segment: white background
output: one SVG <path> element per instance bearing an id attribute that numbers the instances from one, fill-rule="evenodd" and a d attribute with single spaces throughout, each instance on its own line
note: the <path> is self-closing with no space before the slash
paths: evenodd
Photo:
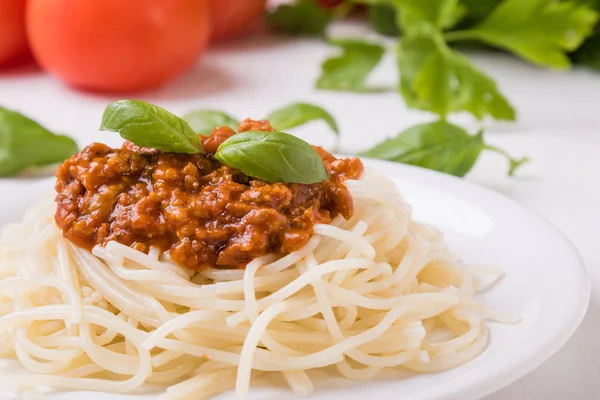
<path id="1" fill-rule="evenodd" d="M 410 125 L 430 120 L 432 115 L 406 109 L 398 93 L 352 94 L 314 91 L 311 86 L 318 74 L 320 61 L 332 50 L 314 39 L 289 40 L 260 37 L 248 41 L 212 47 L 188 75 L 160 90 L 133 96 L 106 96 L 73 91 L 33 67 L 0 72 L 0 105 L 21 111 L 52 129 L 75 137 L 82 146 L 92 141 L 119 142 L 117 134 L 96 132 L 102 111 L 109 101 L 122 97 L 142 98 L 159 104 L 178 114 L 196 108 L 213 108 L 226 110 L 238 117 L 263 117 L 276 107 L 299 100 L 320 104 L 333 113 L 338 120 L 342 133 L 339 151 L 349 153 L 364 149 Z M 600 292 L 600 74 L 581 69 L 558 73 L 539 69 L 502 54 L 472 54 L 474 61 L 498 81 L 499 86 L 518 111 L 518 121 L 514 123 L 487 123 L 486 140 L 517 156 L 526 155 L 533 159 L 512 178 L 506 176 L 507 162 L 496 154 L 484 154 L 466 179 L 505 194 L 547 218 L 565 232 L 580 251 L 590 272 L 594 292 Z M 560 352 L 528 376 L 491 396 L 487 400 L 531 399 L 572 400 L 600 399 L 600 298 L 594 295 L 589 310 L 579 330 Z M 394 88 L 397 74 L 392 58 L 388 58 L 376 71 L 371 80 L 371 85 Z M 335 143 L 326 128 L 318 123 L 295 132 L 310 142 L 330 147 Z M 32 179 L 0 179 L 0 207 L 11 189 L 31 184 Z M 478 125 L 467 116 L 458 116 L 456 121 L 475 130 Z"/>

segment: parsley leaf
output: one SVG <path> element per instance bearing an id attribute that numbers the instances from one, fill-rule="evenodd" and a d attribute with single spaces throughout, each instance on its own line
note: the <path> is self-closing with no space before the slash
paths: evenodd
<path id="1" fill-rule="evenodd" d="M 408 33 L 415 34 L 419 33 L 424 34 L 433 33 L 454 25 L 459 20 L 464 16 L 466 9 L 458 4 L 458 0 L 392 0 L 392 3 L 398 12 L 398 21 L 403 30 Z"/>
<path id="2" fill-rule="evenodd" d="M 397 60 L 401 73 L 400 90 L 407 104 L 412 107 L 434 112 L 444 117 L 449 113 L 455 111 L 468 111 L 480 120 L 489 115 L 496 119 L 503 120 L 515 120 L 515 112 L 504 96 L 499 91 L 494 81 L 479 70 L 463 55 L 448 47 L 439 36 L 426 35 L 428 36 L 408 36 L 403 38 L 399 45 Z"/>
<path id="3" fill-rule="evenodd" d="M 570 67 L 570 62 L 565 52 L 575 50 L 591 32 L 598 19 L 598 14 L 586 6 L 572 2 L 552 0 L 503 0 L 486 19 L 470 29 L 462 31 L 451 32 L 445 35 L 447 41 L 470 39 L 480 40 L 488 44 L 506 49 L 533 63 L 553 68 L 560 69 Z"/>
<path id="4" fill-rule="evenodd" d="M 274 10 L 266 14 L 266 21 L 272 28 L 278 32 L 291 35 L 312 35 L 316 36 L 323 35 L 328 25 L 332 19 L 332 14 L 319 5 L 315 0 L 300 0 L 293 4 L 281 4 Z"/>
<path id="5" fill-rule="evenodd" d="M 359 92 L 365 89 L 364 83 L 371 72 L 378 64 L 386 51 L 381 45 L 359 39 L 349 38 L 331 39 L 329 43 L 342 49 L 342 53 L 338 55 L 325 60 L 322 65 L 322 72 L 316 83 L 316 88 L 321 89 Z"/>

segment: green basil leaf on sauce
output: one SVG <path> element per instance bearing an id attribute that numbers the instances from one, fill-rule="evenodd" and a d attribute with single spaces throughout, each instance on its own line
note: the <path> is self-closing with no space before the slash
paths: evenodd
<path id="1" fill-rule="evenodd" d="M 183 118 L 195 132 L 206 136 L 210 135 L 213 130 L 218 127 L 227 126 L 231 128 L 235 131 L 238 129 L 239 121 L 224 112 L 215 110 L 197 110 L 185 114 Z"/>
<path id="2" fill-rule="evenodd" d="M 186 121 L 160 107 L 143 101 L 131 100 L 118 100 L 108 105 L 103 114 L 100 130 L 118 132 L 123 138 L 132 142 L 137 146 L 153 148 L 167 152 L 192 154 L 203 153 L 203 146 L 195 132 Z"/>
<path id="3" fill-rule="evenodd" d="M 458 126 L 442 121 L 432 123 L 416 125 L 404 131 L 394 138 L 389 139 L 360 154 L 363 156 L 410 164 L 462 177 L 472 168 L 484 147 L 482 132 L 472 136 Z"/>
<path id="4" fill-rule="evenodd" d="M 314 148 L 304 141 L 292 135 L 282 132 L 247 131 L 235 135 L 228 139 L 220 145 L 215 156 L 222 163 L 240 170 L 247 175 L 269 182 L 279 182 L 309 184 L 325 181 L 328 175 L 321 158 Z"/>
<path id="5" fill-rule="evenodd" d="M 43 166 L 64 161 L 78 151 L 78 147 L 74 140 L 66 136 L 53 134 L 41 125 L 17 112 L 0 107 L 0 176 L 12 176 L 30 167 Z"/>
<path id="6" fill-rule="evenodd" d="M 318 106 L 306 103 L 295 103 L 279 109 L 271 113 L 268 118 L 272 127 L 277 130 L 281 131 L 293 128 L 315 120 L 322 120 L 327 123 L 332 130 L 337 135 L 339 135 L 339 129 L 335 120 L 329 113 L 322 108 Z"/>

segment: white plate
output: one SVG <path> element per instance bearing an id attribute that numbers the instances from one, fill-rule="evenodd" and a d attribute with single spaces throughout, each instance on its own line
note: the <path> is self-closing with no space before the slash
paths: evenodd
<path id="1" fill-rule="evenodd" d="M 454 252 L 467 261 L 499 266 L 507 272 L 507 277 L 491 290 L 478 296 L 488 305 L 499 310 L 523 313 L 524 321 L 514 326 L 491 324 L 489 347 L 481 356 L 463 366 L 440 374 L 424 375 L 411 375 L 398 370 L 389 371 L 372 382 L 351 382 L 324 372 L 313 373 L 315 385 L 314 400 L 394 399 L 419 400 L 431 399 L 458 400 L 478 399 L 520 378 L 542 363 L 559 349 L 573 333 L 583 318 L 590 297 L 590 285 L 582 261 L 568 240 L 546 221 L 507 198 L 491 191 L 452 177 L 422 169 L 378 161 L 367 160 L 367 165 L 382 171 L 395 180 L 408 202 L 413 205 L 415 218 L 438 227 L 444 232 Z M 51 187 L 49 180 L 35 186 L 14 182 L 0 182 L 0 191 L 4 193 L 12 184 L 20 190 L 3 197 L 0 213 L 0 224 L 17 219 L 22 212 L 42 191 Z M 253 382 L 250 399 L 275 400 L 286 396 L 293 399 L 291 392 L 276 375 L 269 375 Z M 72 399 L 101 400 L 145 398 L 141 396 L 110 395 L 101 393 L 58 393 L 53 399 Z M 233 399 L 232 392 L 216 397 L 220 399 Z"/>

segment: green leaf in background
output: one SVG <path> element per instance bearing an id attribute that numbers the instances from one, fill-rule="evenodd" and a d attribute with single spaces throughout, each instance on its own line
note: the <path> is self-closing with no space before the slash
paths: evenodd
<path id="1" fill-rule="evenodd" d="M 311 145 L 292 135 L 281 132 L 248 131 L 236 134 L 221 144 L 215 156 L 220 162 L 240 170 L 247 175 L 269 182 L 278 182 L 310 184 L 324 181 L 328 175 L 321 158 Z"/>
<path id="2" fill-rule="evenodd" d="M 458 52 L 446 46 L 442 39 L 435 36 L 407 36 L 401 40 L 397 54 L 399 68 L 401 72 L 400 90 L 408 106 L 434 112 L 444 117 L 450 112 L 457 111 L 468 111 L 479 119 L 483 119 L 487 114 L 498 120 L 515 120 L 515 112 L 507 100 L 499 91 L 494 81 L 479 70 L 464 56 Z"/>
<path id="3" fill-rule="evenodd" d="M 430 34 L 455 24 L 464 15 L 465 11 L 464 7 L 459 7 L 458 0 L 392 0 L 392 3 L 398 12 L 398 21 L 403 31 L 412 34 Z"/>
<path id="4" fill-rule="evenodd" d="M 196 110 L 185 114 L 183 118 L 195 132 L 207 136 L 211 134 L 214 129 L 218 127 L 227 126 L 237 131 L 239 121 L 227 114 L 223 112 L 215 110 Z"/>
<path id="5" fill-rule="evenodd" d="M 137 146 L 154 148 L 167 152 L 194 154 L 203 153 L 203 146 L 194 130 L 182 119 L 160 107 L 143 101 L 131 100 L 118 100 L 108 105 L 103 114 L 100 130 L 118 132 L 123 138 L 132 142 Z"/>
<path id="6" fill-rule="evenodd" d="M 472 136 L 458 126 L 442 121 L 432 123 L 416 125 L 404 131 L 394 138 L 386 140 L 373 148 L 359 154 L 363 156 L 410 164 L 462 177 L 472 168 L 484 147 L 482 132 Z"/>
<path id="7" fill-rule="evenodd" d="M 378 44 L 359 39 L 349 38 L 329 40 L 330 44 L 341 48 L 342 52 L 341 54 L 325 60 L 322 65 L 322 72 L 316 83 L 316 88 L 320 89 L 361 92 L 365 89 L 365 82 L 368 76 L 380 61 L 385 51 L 384 47 Z"/>
<path id="8" fill-rule="evenodd" d="M 318 106 L 306 103 L 295 103 L 274 111 L 269 115 L 268 119 L 272 127 L 279 131 L 287 130 L 304 124 L 311 121 L 322 120 L 329 126 L 336 135 L 339 135 L 339 130 L 335 119 L 326 111 L 322 108 Z"/>
<path id="9" fill-rule="evenodd" d="M 445 31 L 457 25 L 466 17 L 468 10 L 466 6 L 458 2 L 452 12 L 448 14 L 446 18 L 442 22 L 442 27 Z"/>
<path id="10" fill-rule="evenodd" d="M 332 14 L 319 5 L 315 0 L 300 0 L 292 4 L 281 4 L 274 10 L 266 14 L 266 22 L 276 31 L 284 34 L 295 35 L 323 35 L 332 18 Z"/>
<path id="11" fill-rule="evenodd" d="M 600 27 L 597 27 L 594 35 L 590 37 L 584 42 L 580 48 L 571 55 L 571 59 L 576 63 L 585 65 L 598 71 L 600 71 Z"/>
<path id="12" fill-rule="evenodd" d="M 420 124 L 407 129 L 395 137 L 384 141 L 371 149 L 359 154 L 363 156 L 414 165 L 461 177 L 469 173 L 483 149 L 499 153 L 509 160 L 510 166 L 508 174 L 512 176 L 518 167 L 530 160 L 526 157 L 515 159 L 502 149 L 484 144 L 482 131 L 472 136 L 460 127 L 444 121 L 438 121 L 432 123 Z"/>
<path id="13" fill-rule="evenodd" d="M 383 5 L 374 5 L 368 8 L 367 13 L 369 22 L 374 31 L 380 34 L 388 36 L 397 36 L 401 33 L 396 20 L 397 18 L 395 8 L 390 5 L 385 4 Z"/>
<path id="14" fill-rule="evenodd" d="M 0 176 L 12 176 L 30 167 L 43 166 L 64 161 L 78 151 L 77 144 L 67 136 L 53 134 L 36 122 L 16 112 L 0 107 Z"/>
<path id="15" fill-rule="evenodd" d="M 572 2 L 552 0 L 503 0 L 484 21 L 467 30 L 451 32 L 445 35 L 446 40 L 450 41 L 459 40 L 480 40 L 490 45 L 495 46 L 508 50 L 533 63 L 557 69 L 562 69 L 570 66 L 569 60 L 565 52 L 576 50 L 586 37 L 590 35 L 594 26 L 598 19 L 598 14 L 587 6 Z"/>
<path id="16" fill-rule="evenodd" d="M 350 0 L 352 3 L 366 5 L 384 5 L 389 4 L 394 0 Z"/>
<path id="17" fill-rule="evenodd" d="M 489 16 L 496 6 L 504 0 L 459 0 L 459 5 L 463 7 L 465 11 L 465 15 L 458 25 L 464 27 L 470 27 L 480 22 L 488 16 Z"/>

